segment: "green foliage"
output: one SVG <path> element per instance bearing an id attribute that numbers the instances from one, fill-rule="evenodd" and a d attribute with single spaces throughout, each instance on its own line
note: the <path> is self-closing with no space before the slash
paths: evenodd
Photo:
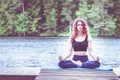
<path id="1" fill-rule="evenodd" d="M 10 36 L 8 35 L 13 36 L 27 36 L 29 34 L 33 34 L 39 31 L 37 30 L 38 24 L 39 19 L 40 21 L 40 17 L 38 17 L 40 9 L 36 9 L 36 6 L 33 6 L 31 9 L 33 10 L 31 11 L 29 7 L 26 11 L 23 12 L 23 11 L 20 12 L 19 10 L 21 6 L 21 10 L 22 9 L 21 4 L 22 6 L 21 2 L 18 1 L 20 0 L 10 0 L 6 2 L 6 0 L 5 0 L 1 2 L 2 7 L 0 9 L 2 15 L 0 15 L 1 23 L 0 25 L 3 27 L 5 26 L 6 27 L 3 35 Z M 4 2 L 4 6 L 3 4 Z M 30 12 L 27 12 L 28 11 Z M 17 14 L 18 13 L 20 14 Z M 1 29 L 2 31 L 2 28 Z"/>
<path id="2" fill-rule="evenodd" d="M 0 36 L 4 36 L 6 32 L 6 28 L 5 28 L 1 26 L 0 27 Z"/>
<path id="3" fill-rule="evenodd" d="M 76 10 L 76 15 L 81 18 L 88 20 L 88 22 L 90 26 L 92 29 L 92 34 L 95 34 L 101 36 L 111 36 L 115 35 L 115 27 L 116 29 L 115 23 L 111 16 L 109 15 L 108 14 L 106 10 L 105 11 L 104 6 L 102 2 L 98 0 L 94 1 L 90 4 L 87 2 L 90 0 L 85 0 L 87 1 L 82 1 L 80 4 L 79 10 L 77 12 Z"/>
<path id="4" fill-rule="evenodd" d="M 112 0 L 113 1 L 113 6 L 108 8 L 110 10 L 108 10 L 110 14 L 114 16 L 113 18 L 115 21 L 116 28 L 115 32 L 116 34 L 115 35 L 116 37 L 120 37 L 120 0 L 114 0 L 116 1 Z M 111 11 L 112 11 L 112 12 L 111 13 Z M 110 0 L 110 1 L 111 1 L 111 0 Z"/>
<path id="5" fill-rule="evenodd" d="M 24 13 L 23 15 L 22 13 L 17 15 L 17 19 L 14 21 L 14 25 L 13 26 L 15 27 L 15 31 L 18 35 L 19 36 L 26 36 L 26 34 L 28 34 L 31 33 L 29 34 L 33 33 L 38 32 L 37 30 L 37 26 L 36 26 L 39 19 L 40 21 L 40 18 L 35 18 L 31 20 L 30 20 L 28 15 Z"/>
<path id="6" fill-rule="evenodd" d="M 79 9 L 80 10 L 76 11 L 76 15 L 80 18 L 87 19 L 88 15 L 87 17 L 88 10 L 88 6 L 86 1 L 81 1 L 83 2 L 79 3 Z"/>
<path id="7" fill-rule="evenodd" d="M 18 14 L 17 17 L 17 18 L 14 22 L 13 26 L 15 27 L 15 31 L 18 35 L 19 36 L 23 36 L 21 35 L 25 36 L 27 31 L 28 31 L 28 27 L 27 27 L 29 23 L 29 21 L 28 21 L 26 16 L 23 15 L 25 14 L 20 13 L 22 14 Z"/>
<path id="8" fill-rule="evenodd" d="M 46 17 L 46 21 L 45 25 L 48 27 L 50 27 L 54 29 L 55 31 L 56 29 L 55 30 L 56 27 L 56 19 L 57 21 L 56 16 L 56 10 L 54 9 L 52 9 Z"/>
<path id="9" fill-rule="evenodd" d="M 44 12 L 45 10 L 44 15 L 45 17 L 46 15 L 46 20 L 44 26 L 45 24 L 45 29 L 47 29 L 47 33 L 50 35 L 57 35 L 56 29 L 57 25 L 57 20 L 56 16 L 57 18 L 57 13 L 55 7 L 57 6 L 52 6 L 55 4 L 54 0 L 46 1 L 44 0 L 44 3 L 46 3 L 46 6 L 44 6 Z M 50 31 L 50 32 L 49 33 L 49 31 Z"/>
<path id="10" fill-rule="evenodd" d="M 71 27 L 74 19 L 77 18 L 82 18 L 87 20 L 90 27 L 91 33 L 92 35 L 97 36 L 115 36 L 120 37 L 120 1 L 118 0 L 0 0 L 0 36 L 53 36 L 62 35 L 58 33 L 63 33 L 63 35 L 71 31 Z"/>
<path id="11" fill-rule="evenodd" d="M 1 0 L 0 6 L 1 4 L 0 11 L 1 14 L 0 15 L 0 20 L 1 24 L 0 25 L 4 28 L 0 28 L 6 30 L 4 32 L 4 36 L 6 36 L 10 34 L 14 34 L 14 31 L 12 31 L 13 29 L 13 20 L 15 17 L 16 9 L 19 8 L 19 5 L 17 5 L 18 1 L 16 0 Z"/>

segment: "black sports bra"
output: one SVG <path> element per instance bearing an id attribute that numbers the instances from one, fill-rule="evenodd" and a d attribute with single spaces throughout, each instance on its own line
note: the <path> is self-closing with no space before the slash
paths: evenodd
<path id="1" fill-rule="evenodd" d="M 88 39 L 87 41 L 88 36 L 86 36 L 85 40 L 81 42 L 78 42 L 74 40 L 73 39 L 72 46 L 75 52 L 76 51 L 87 51 L 88 43 Z"/>

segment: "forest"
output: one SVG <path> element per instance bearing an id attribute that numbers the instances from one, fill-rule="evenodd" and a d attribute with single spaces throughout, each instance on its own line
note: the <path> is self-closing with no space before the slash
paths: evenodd
<path id="1" fill-rule="evenodd" d="M 70 33 L 71 35 L 72 26 L 74 19 L 78 18 L 82 18 L 86 20 L 87 20 L 90 30 L 92 36 L 114 37 L 120 37 L 120 0 L 0 0 L 0 36 L 3 37 L 31 37 L 50 36 L 69 36 Z"/>

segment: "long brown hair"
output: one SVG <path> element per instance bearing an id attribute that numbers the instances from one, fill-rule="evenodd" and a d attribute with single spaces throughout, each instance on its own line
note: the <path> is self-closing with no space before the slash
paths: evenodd
<path id="1" fill-rule="evenodd" d="M 70 40 L 72 44 L 72 41 L 76 38 L 78 34 L 77 25 L 78 22 L 81 22 L 83 27 L 82 32 L 83 34 L 88 35 L 89 33 L 88 26 L 86 21 L 82 19 L 76 19 L 73 24 L 72 33 L 71 40 Z"/>

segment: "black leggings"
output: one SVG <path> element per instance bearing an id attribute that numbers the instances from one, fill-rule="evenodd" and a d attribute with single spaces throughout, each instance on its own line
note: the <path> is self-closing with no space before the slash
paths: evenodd
<path id="1" fill-rule="evenodd" d="M 97 61 L 90 61 L 88 60 L 88 56 L 82 56 L 74 55 L 73 58 L 73 60 L 78 61 L 79 59 L 82 63 L 82 66 L 80 67 L 85 68 L 93 68 L 91 69 L 96 68 L 100 66 L 100 63 Z M 69 60 L 63 60 L 65 61 L 61 61 L 58 63 L 59 67 L 64 68 L 78 68 L 80 66 L 75 64 L 71 61 Z"/>

